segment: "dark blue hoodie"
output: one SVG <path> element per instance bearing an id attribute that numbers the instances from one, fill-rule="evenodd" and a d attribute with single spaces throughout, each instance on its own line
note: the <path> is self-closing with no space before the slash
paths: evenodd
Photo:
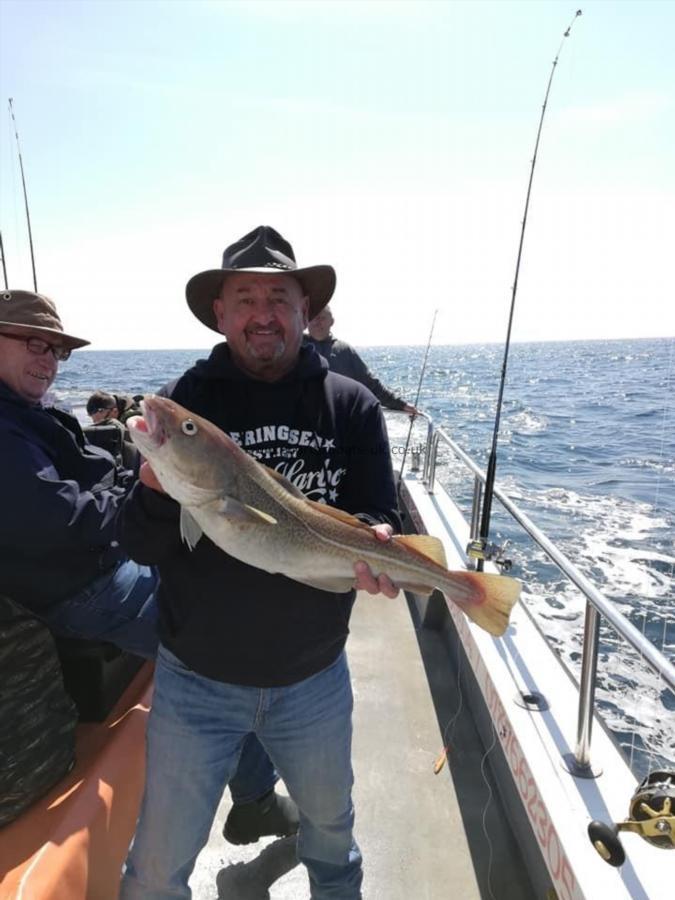
<path id="1" fill-rule="evenodd" d="M 160 636 L 164 644 L 190 668 L 207 677 L 231 683 L 266 687 L 293 684 L 329 666 L 337 657 L 345 644 L 354 594 L 332 594 L 247 565 L 221 551 L 204 535 L 192 552 L 179 538 L 179 504 L 139 483 L 126 501 L 122 518 L 122 541 L 129 555 L 139 562 L 159 565 Z M 373 394 L 353 380 L 328 372 L 326 362 L 310 347 L 302 347 L 298 365 L 281 380 L 271 383 L 252 379 L 233 364 L 227 344 L 221 344 L 166 390 L 175 401 L 216 424 L 259 461 L 285 475 L 311 499 L 323 501 L 358 515 L 369 523 L 388 522 L 399 530 L 394 481 L 385 426 L 380 407 Z"/>
<path id="2" fill-rule="evenodd" d="M 87 444 L 77 420 L 65 412 L 27 403 L 0 381 L 0 590 L 38 614 L 78 591 L 124 556 L 121 549 L 111 545 L 116 537 L 117 519 L 122 499 L 132 484 L 132 473 L 118 467 L 109 453 Z"/>

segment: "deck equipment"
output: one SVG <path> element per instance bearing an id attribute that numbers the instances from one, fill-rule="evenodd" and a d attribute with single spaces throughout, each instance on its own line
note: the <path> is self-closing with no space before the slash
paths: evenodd
<path id="1" fill-rule="evenodd" d="M 637 833 L 651 845 L 664 849 L 675 849 L 675 772 L 655 771 L 646 776 L 637 788 L 630 802 L 629 818 L 612 826 L 598 820 L 592 821 L 588 827 L 589 838 L 599 855 L 610 865 L 618 867 L 625 863 L 626 856 L 619 835 L 621 831 Z"/>

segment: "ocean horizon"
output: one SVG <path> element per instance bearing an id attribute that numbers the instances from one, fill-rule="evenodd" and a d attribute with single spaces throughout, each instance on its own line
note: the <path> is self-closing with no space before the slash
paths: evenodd
<path id="1" fill-rule="evenodd" d="M 600 344 L 615 342 L 675 340 L 675 335 L 656 335 L 636 338 L 629 336 L 625 337 L 558 339 L 551 339 L 532 341 L 512 338 L 511 347 L 516 345 L 565 344 L 591 343 Z M 206 343 L 202 346 L 172 347 L 152 347 L 148 346 L 128 347 L 120 347 L 88 346 L 78 349 L 77 353 L 104 352 L 185 352 L 189 351 L 208 352 L 213 345 L 218 342 L 217 338 L 211 343 Z M 386 348 L 393 348 L 426 349 L 426 343 L 403 343 L 361 344 L 354 341 L 349 341 L 357 350 L 376 350 Z M 452 347 L 499 346 L 504 347 L 504 341 L 472 341 L 474 342 L 431 344 L 432 347 L 446 348 Z M 340 335 L 339 339 L 347 340 Z"/>

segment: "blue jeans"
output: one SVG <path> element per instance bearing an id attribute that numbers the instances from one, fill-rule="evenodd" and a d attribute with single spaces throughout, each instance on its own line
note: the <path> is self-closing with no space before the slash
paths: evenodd
<path id="1" fill-rule="evenodd" d="M 162 646 L 157 659 L 154 701 L 148 725 L 146 783 L 139 823 L 123 877 L 120 900 L 163 900 L 192 897 L 187 884 L 199 852 L 205 846 L 222 791 L 234 772 L 248 734 L 256 733 L 300 810 L 297 856 L 308 869 L 312 900 L 360 900 L 361 856 L 352 834 L 354 815 L 352 800 L 351 733 L 352 694 L 345 653 L 328 668 L 300 682 L 284 687 L 262 689 L 219 682 L 193 673 Z"/>
<path id="2" fill-rule="evenodd" d="M 70 638 L 107 641 L 126 651 L 151 659 L 156 656 L 158 646 L 156 592 L 158 581 L 157 571 L 128 559 L 119 563 L 112 569 L 97 578 L 76 594 L 59 603 L 46 614 L 40 614 L 48 626 L 57 634 Z"/>
<path id="3" fill-rule="evenodd" d="M 125 560 L 92 582 L 75 595 L 60 603 L 46 615 L 41 614 L 47 625 L 57 634 L 71 638 L 107 641 L 124 650 L 149 659 L 155 658 L 158 648 L 156 592 L 158 583 L 158 574 L 154 568 L 142 566 L 131 560 Z M 268 757 L 254 735 L 247 740 L 237 773 L 229 786 L 234 803 L 245 803 L 257 799 L 272 790 L 278 778 Z"/>

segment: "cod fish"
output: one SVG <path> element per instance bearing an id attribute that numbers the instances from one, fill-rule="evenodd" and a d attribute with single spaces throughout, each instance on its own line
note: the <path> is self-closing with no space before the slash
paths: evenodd
<path id="1" fill-rule="evenodd" d="M 180 527 L 183 538 L 192 548 L 204 533 L 223 551 L 250 565 L 329 592 L 346 592 L 355 585 L 354 562 L 364 560 L 376 576 L 385 573 L 398 587 L 428 596 L 435 588 L 460 607 L 471 620 L 494 636 L 501 636 L 507 628 L 510 611 L 521 591 L 517 580 L 500 575 L 447 570 L 442 541 L 430 536 L 396 536 L 385 542 L 377 538 L 371 528 L 348 513 L 310 500 L 282 475 L 258 462 L 213 424 L 165 398 L 150 395 L 142 403 L 143 416 L 127 420 L 132 439 L 151 466 L 162 488 L 181 505 Z"/>

